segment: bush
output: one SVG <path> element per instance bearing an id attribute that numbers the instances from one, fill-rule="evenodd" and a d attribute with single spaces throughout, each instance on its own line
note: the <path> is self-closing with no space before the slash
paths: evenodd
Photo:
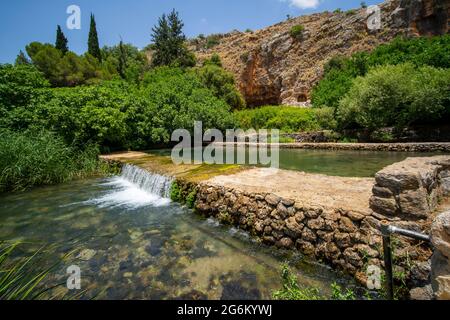
<path id="1" fill-rule="evenodd" d="M 214 65 L 220 67 L 222 67 L 222 63 L 219 55 L 215 53 L 211 56 L 211 58 L 210 59 L 206 59 L 203 64 L 204 66 L 209 65 Z"/>
<path id="2" fill-rule="evenodd" d="M 344 289 L 336 283 L 332 283 L 331 286 L 332 293 L 329 299 L 325 296 L 321 294 L 319 289 L 312 287 L 301 287 L 298 283 L 297 276 L 293 275 L 288 265 L 284 264 L 281 271 L 282 289 L 278 290 L 273 293 L 273 298 L 277 300 L 307 301 L 318 300 L 357 300 L 356 294 L 352 290 L 348 288 Z"/>
<path id="3" fill-rule="evenodd" d="M 337 108 L 341 99 L 348 93 L 352 85 L 352 80 L 359 76 L 363 76 L 367 73 L 369 69 L 383 65 L 395 65 L 409 62 L 413 64 L 417 67 L 426 66 L 430 66 L 438 68 L 450 68 L 450 35 L 427 38 L 423 37 L 410 39 L 399 37 L 393 40 L 391 43 L 379 46 L 373 52 L 369 53 L 359 52 L 350 57 L 337 56 L 333 58 L 326 64 L 324 69 L 325 73 L 324 78 L 313 88 L 312 95 L 312 102 L 314 107 L 321 107 L 325 106 L 330 107 Z"/>
<path id="4" fill-rule="evenodd" d="M 320 129 L 314 110 L 301 108 L 290 107 L 267 106 L 256 109 L 236 112 L 236 116 L 240 126 L 240 128 L 245 129 L 255 128 L 256 130 L 261 129 L 277 129 L 288 133 L 306 131 L 311 131 Z"/>
<path id="5" fill-rule="evenodd" d="M 305 29 L 303 25 L 294 25 L 290 30 L 290 34 L 292 38 L 299 40 L 301 40 L 303 36 L 303 33 Z"/>
<path id="6" fill-rule="evenodd" d="M 245 101 L 242 96 L 240 92 L 236 89 L 235 85 L 234 76 L 229 72 L 214 64 L 208 64 L 198 70 L 197 73 L 202 83 L 209 89 L 210 89 L 215 96 L 222 99 L 230 105 L 234 109 L 241 109 L 245 108 Z"/>
<path id="7" fill-rule="evenodd" d="M 37 185 L 42 185 L 59 183 L 67 181 L 77 177 L 83 177 L 100 172 L 100 167 L 97 155 L 99 150 L 92 146 L 87 146 L 85 150 L 78 150 L 67 146 L 62 139 L 51 133 L 42 131 L 38 132 L 15 133 L 7 130 L 0 130 L 0 192 L 11 191 L 21 191 Z"/>
<path id="8" fill-rule="evenodd" d="M 310 287 L 302 288 L 298 285 L 297 277 L 294 276 L 287 265 L 283 265 L 281 274 L 282 282 L 282 289 L 273 293 L 273 298 L 277 300 L 296 300 L 300 301 L 304 300 L 308 301 L 315 300 L 325 300 L 325 297 L 321 295 L 319 289 Z"/>
<path id="9" fill-rule="evenodd" d="M 403 64 L 395 66 L 386 66 L 373 69 L 364 77 L 357 78 L 348 94 L 342 99 L 337 112 L 339 121 L 342 128 L 355 127 L 367 128 L 371 131 L 384 127 L 391 126 L 401 127 L 416 124 L 432 123 L 438 121 L 444 121 L 450 113 L 449 95 L 450 91 L 450 69 L 443 70 L 430 67 L 422 67 L 418 69 L 411 64 Z"/>
<path id="10" fill-rule="evenodd" d="M 333 108 L 325 107 L 323 108 L 318 108 L 314 109 L 316 119 L 317 123 L 320 128 L 325 129 L 333 130 L 337 129 L 338 125 L 336 118 L 335 111 Z"/>
<path id="11" fill-rule="evenodd" d="M 169 143 L 172 132 L 176 129 L 187 129 L 193 131 L 194 121 L 202 121 L 205 128 L 215 128 L 223 130 L 235 127 L 234 117 L 227 102 L 238 107 L 244 102 L 234 86 L 234 81 L 230 74 L 215 66 L 209 66 L 196 70 L 167 67 L 156 68 L 146 73 L 140 85 L 121 81 L 106 81 L 95 85 L 70 88 L 45 88 L 46 81 L 41 77 L 42 82 L 27 84 L 26 76 L 21 77 L 24 68 L 8 66 L 0 68 L 0 79 L 5 80 L 0 85 L 0 89 L 5 93 L 2 97 L 0 127 L 16 130 L 24 130 L 29 128 L 40 129 L 45 128 L 58 133 L 68 144 L 79 147 L 91 143 L 98 144 L 103 152 L 127 149 L 146 149 L 155 145 Z M 42 74 L 31 68 L 32 72 L 26 75 L 31 79 Z M 21 88 L 24 92 L 19 98 L 13 93 Z M 36 90 L 30 85 L 44 86 Z"/>
<path id="12" fill-rule="evenodd" d="M 206 38 L 206 43 L 205 47 L 206 49 L 210 49 L 220 44 L 221 36 L 222 35 L 216 34 L 211 34 L 213 35 L 208 35 Z"/>
<path id="13" fill-rule="evenodd" d="M 5 65 L 0 65 L 0 111 L 5 112 L 15 107 L 27 104 L 33 99 L 39 96 L 41 92 L 40 89 L 49 87 L 49 84 L 42 73 L 33 66 L 27 65 L 17 65 L 15 66 L 7 64 Z"/>

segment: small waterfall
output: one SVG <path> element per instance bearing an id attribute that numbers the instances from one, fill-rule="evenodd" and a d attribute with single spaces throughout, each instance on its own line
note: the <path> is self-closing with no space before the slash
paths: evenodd
<path id="1" fill-rule="evenodd" d="M 121 177 L 131 183 L 135 185 L 140 189 L 151 194 L 164 198 L 170 198 L 170 190 L 173 179 L 168 177 L 153 173 L 150 172 L 133 165 L 128 165 L 128 164 L 123 167 Z"/>

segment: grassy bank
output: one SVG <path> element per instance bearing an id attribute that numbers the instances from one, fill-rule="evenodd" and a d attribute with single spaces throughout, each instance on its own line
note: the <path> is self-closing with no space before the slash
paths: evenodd
<path id="1" fill-rule="evenodd" d="M 68 146 L 61 138 L 52 133 L 45 131 L 40 131 L 36 132 L 30 131 L 18 133 L 6 130 L 0 131 L 0 192 L 13 191 L 22 191 L 34 186 L 60 183 L 69 181 L 73 179 L 108 173 L 108 166 L 98 160 L 98 148 L 89 144 L 82 150 Z"/>

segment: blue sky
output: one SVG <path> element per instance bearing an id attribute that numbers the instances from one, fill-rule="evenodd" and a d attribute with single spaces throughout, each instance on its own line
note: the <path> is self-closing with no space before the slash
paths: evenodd
<path id="1" fill-rule="evenodd" d="M 19 50 L 23 50 L 26 44 L 35 41 L 54 43 L 55 39 L 56 25 L 60 23 L 69 42 L 69 49 L 79 54 L 86 52 L 89 23 L 89 16 L 92 11 L 95 15 L 99 34 L 100 45 L 112 45 L 120 42 L 120 37 L 126 42 L 141 48 L 147 45 L 150 41 L 151 29 L 161 14 L 174 8 L 179 11 L 181 16 L 185 23 L 185 34 L 191 38 L 201 33 L 205 34 L 227 32 L 234 29 L 243 30 L 249 28 L 254 30 L 277 23 L 285 19 L 287 14 L 295 16 L 339 8 L 344 10 L 359 7 L 361 0 L 205 0 L 47 0 L 16 0 L 14 1 L 2 1 L 2 7 L 0 21 L 0 63 L 13 62 Z M 66 26 L 67 15 L 66 8 L 73 3 L 81 8 L 81 30 L 68 30 Z M 383 2 L 380 0 L 365 0 L 368 5 Z"/>

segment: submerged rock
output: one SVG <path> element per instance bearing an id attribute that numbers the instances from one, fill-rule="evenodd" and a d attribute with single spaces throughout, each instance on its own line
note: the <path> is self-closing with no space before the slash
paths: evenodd
<path id="1" fill-rule="evenodd" d="M 95 250 L 91 249 L 85 249 L 81 251 L 76 258 L 84 261 L 88 261 L 92 259 L 95 255 L 97 252 Z"/>

